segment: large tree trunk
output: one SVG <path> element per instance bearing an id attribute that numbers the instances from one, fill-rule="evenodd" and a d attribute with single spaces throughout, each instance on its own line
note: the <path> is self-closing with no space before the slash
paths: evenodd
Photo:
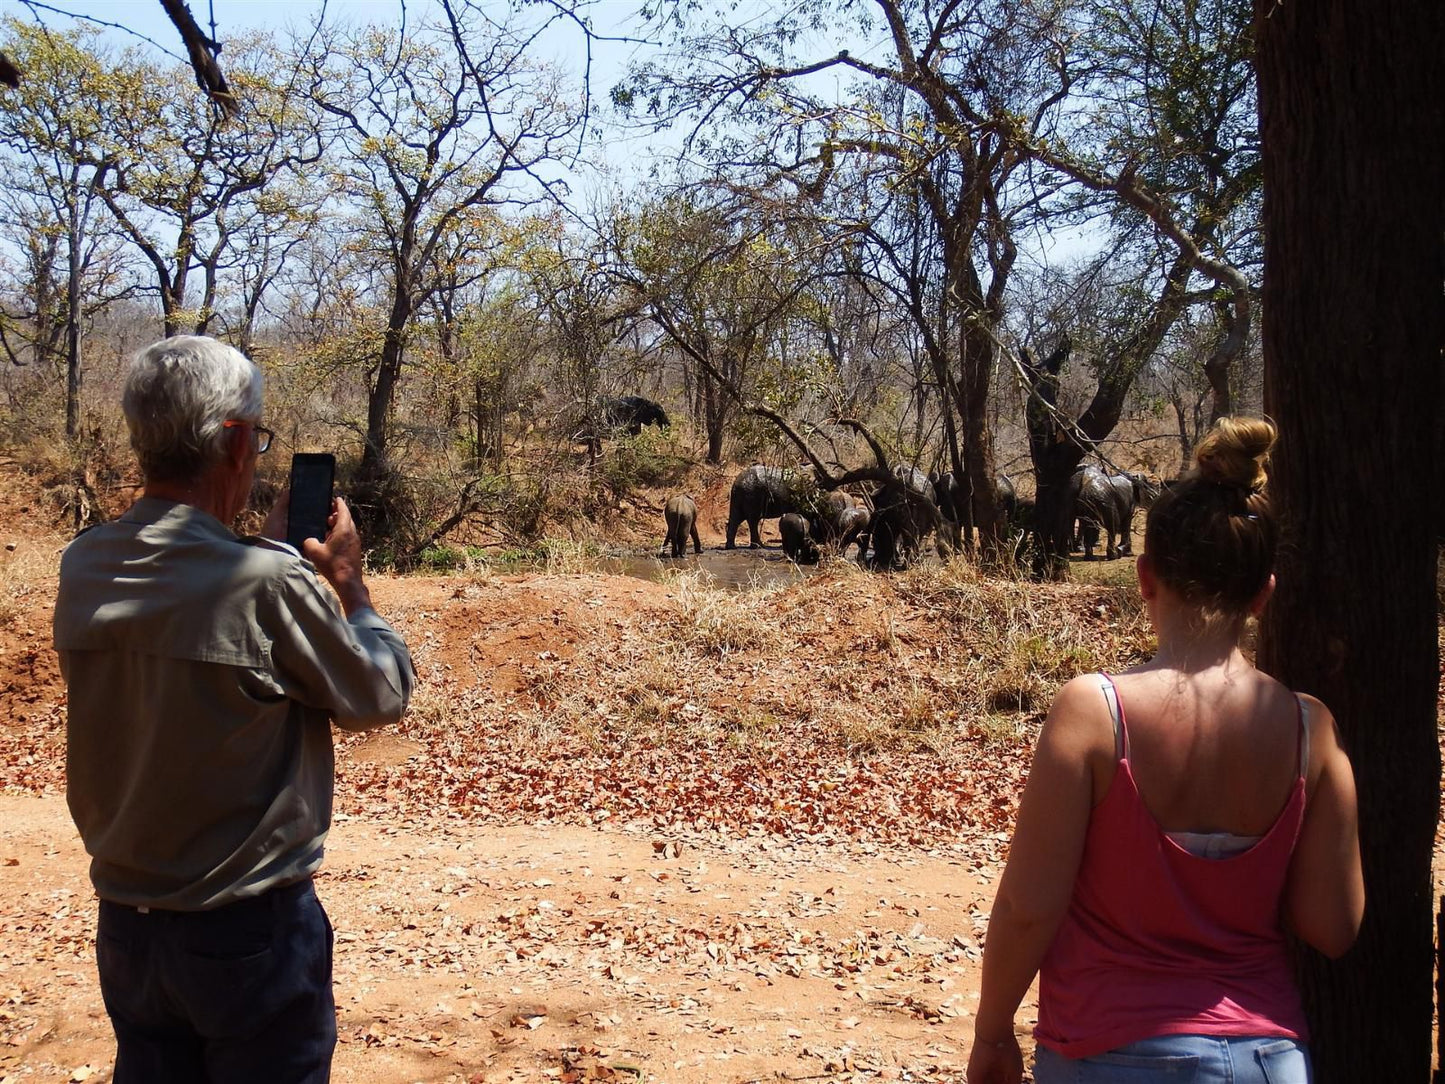
<path id="1" fill-rule="evenodd" d="M 699 382 L 702 396 L 703 420 L 707 440 L 706 463 L 714 465 L 721 464 L 726 433 L 727 411 L 727 398 L 725 392 L 709 373 L 704 371 L 699 374 Z"/>
<path id="2" fill-rule="evenodd" d="M 402 280 L 396 287 L 376 376 L 368 394 L 367 426 L 357 482 L 353 491 L 354 513 L 364 539 L 373 544 L 390 538 L 396 527 L 392 473 L 387 454 L 392 410 L 402 370 L 406 333 L 415 309 L 410 284 Z"/>
<path id="3" fill-rule="evenodd" d="M 1026 349 L 1021 358 L 1029 383 L 1029 395 L 1025 415 L 1036 485 L 1033 531 L 1034 545 L 1032 573 L 1036 579 L 1061 580 L 1067 576 L 1074 510 L 1069 494 L 1069 483 L 1086 450 L 1059 421 L 1056 415 L 1061 368 L 1067 363 L 1072 343 L 1065 336 L 1045 360 L 1037 363 Z"/>
<path id="4" fill-rule="evenodd" d="M 74 442 L 79 433 L 79 404 L 82 379 L 81 354 L 82 283 L 83 265 L 83 239 L 74 206 L 70 210 L 71 217 L 68 233 L 68 258 L 66 331 L 66 364 L 65 433 L 68 440 Z"/>
<path id="5" fill-rule="evenodd" d="M 1319 695 L 1335 712 L 1358 779 L 1367 906 L 1360 943 L 1333 965 L 1302 947 L 1298 967 L 1309 1013 L 1320 1082 L 1427 1081 L 1432 1055 L 1432 847 L 1440 799 L 1436 702 L 1439 674 L 1432 511 L 1442 498 L 1431 462 L 1438 423 L 1442 310 L 1441 193 L 1445 188 L 1445 147 L 1440 130 L 1445 4 L 1331 0 L 1308 4 L 1255 0 L 1265 192 L 1264 404 L 1282 430 L 1270 489 L 1292 528 L 1262 632 L 1259 663 L 1292 687 Z"/>

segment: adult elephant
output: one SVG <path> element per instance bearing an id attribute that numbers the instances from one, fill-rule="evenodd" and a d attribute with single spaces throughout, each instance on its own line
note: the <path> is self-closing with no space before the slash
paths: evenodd
<path id="1" fill-rule="evenodd" d="M 952 471 L 943 473 L 933 472 L 928 477 L 935 490 L 937 507 L 945 520 L 951 543 L 955 552 L 962 547 L 962 525 L 967 519 L 967 496 L 960 482 Z M 995 485 L 1001 522 L 1012 525 L 1015 519 L 1017 508 L 1017 496 L 1015 487 L 1010 477 L 1001 473 L 995 475 Z"/>
<path id="2" fill-rule="evenodd" d="M 1016 522 L 1019 502 L 1015 485 L 1010 477 L 1001 473 L 994 476 L 1001 522 L 1011 526 Z"/>
<path id="3" fill-rule="evenodd" d="M 726 550 L 735 548 L 737 531 L 743 522 L 747 522 L 750 532 L 750 548 L 761 546 L 760 526 L 762 520 L 802 511 L 809 482 L 794 471 L 763 465 L 754 465 L 741 472 L 732 484 L 725 544 Z"/>
<path id="4" fill-rule="evenodd" d="M 630 435 L 635 436 L 640 434 L 643 427 L 650 424 L 664 429 L 671 425 L 668 415 L 660 404 L 644 397 L 635 395 L 601 399 L 600 414 L 605 423 L 614 430 L 624 430 Z"/>
<path id="5" fill-rule="evenodd" d="M 962 527 L 967 509 L 967 500 L 960 482 L 952 471 L 940 473 L 935 471 L 928 474 L 928 481 L 933 486 L 936 506 L 944 520 L 944 527 L 954 552 L 962 548 Z"/>
<path id="6" fill-rule="evenodd" d="M 895 481 L 879 486 L 872 495 L 873 511 L 871 516 L 870 533 L 873 567 L 888 570 L 905 567 L 916 559 L 929 532 L 946 522 L 939 511 L 937 494 L 927 475 L 916 467 L 900 465 L 892 469 Z"/>
<path id="7" fill-rule="evenodd" d="M 663 407 L 649 398 L 635 396 L 605 397 L 597 400 L 593 420 L 585 421 L 572 437 L 574 443 L 586 445 L 593 457 L 600 454 L 602 438 L 622 433 L 637 437 L 645 425 L 656 425 L 659 429 L 670 427 L 670 419 Z"/>
<path id="8" fill-rule="evenodd" d="M 1092 559 L 1096 536 L 1088 527 L 1092 524 L 1105 535 L 1106 558 L 1111 560 L 1132 554 L 1132 522 L 1135 508 L 1148 506 L 1158 494 L 1158 488 L 1141 475 L 1128 472 L 1111 475 L 1089 464 L 1074 473 L 1070 483 L 1069 493 L 1076 514 L 1080 521 L 1086 559 Z"/>

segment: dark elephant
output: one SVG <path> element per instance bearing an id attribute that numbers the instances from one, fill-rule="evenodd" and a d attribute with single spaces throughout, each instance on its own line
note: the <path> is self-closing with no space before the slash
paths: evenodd
<path id="1" fill-rule="evenodd" d="M 811 535 L 819 543 L 833 547 L 840 554 L 858 539 L 859 534 L 867 529 L 870 514 L 853 496 L 840 490 L 831 490 L 821 495 L 821 499 L 808 514 Z"/>
<path id="2" fill-rule="evenodd" d="M 750 532 L 750 547 L 761 546 L 760 528 L 762 519 L 776 518 L 785 514 L 804 511 L 803 500 L 807 490 L 807 482 L 793 471 L 755 464 L 742 472 L 735 478 L 731 490 L 725 549 L 735 549 L 737 530 L 746 521 Z"/>
<path id="3" fill-rule="evenodd" d="M 925 473 L 915 467 L 901 465 L 894 468 L 895 481 L 879 486 L 872 495 L 873 511 L 871 517 L 870 536 L 873 552 L 871 561 L 873 567 L 888 570 L 905 567 L 916 559 L 928 534 L 942 523 L 934 488 Z"/>
<path id="4" fill-rule="evenodd" d="M 810 535 L 808 520 L 801 514 L 793 512 L 779 517 L 779 528 L 783 550 L 790 559 L 799 564 L 816 564 L 820 557 L 818 546 Z"/>
<path id="5" fill-rule="evenodd" d="M 1016 521 L 1019 502 L 1016 489 L 1010 477 L 1004 474 L 997 474 L 995 478 L 998 506 L 1001 521 L 1006 525 L 1007 529 L 1012 529 Z"/>
<path id="6" fill-rule="evenodd" d="M 625 430 L 629 435 L 637 436 L 645 425 L 650 425 L 665 428 L 670 427 L 670 419 L 660 404 L 640 396 L 625 396 L 616 398 L 604 398 L 600 404 L 600 416 L 606 425 L 615 430 Z"/>
<path id="7" fill-rule="evenodd" d="M 1012 552 L 1015 560 L 1021 564 L 1025 563 L 1025 557 L 1034 541 L 1036 526 L 1035 510 L 1036 504 L 1034 497 L 1019 497 L 1016 502 L 1011 523 Z"/>
<path id="8" fill-rule="evenodd" d="M 688 495 L 678 495 L 669 499 L 665 507 L 665 517 L 667 525 L 667 533 L 663 543 L 664 551 L 671 544 L 671 557 L 678 558 L 685 556 L 687 539 L 690 535 L 696 555 L 702 553 L 700 541 L 696 526 L 697 508 L 695 503 Z"/>
<path id="9" fill-rule="evenodd" d="M 936 472 L 929 474 L 929 480 L 934 486 L 939 511 L 945 519 L 950 541 L 955 552 L 961 548 L 962 536 L 962 524 L 967 520 L 968 502 L 963 486 L 952 471 L 940 474 Z M 1017 506 L 1017 493 L 1011 478 L 1004 474 L 996 474 L 995 478 L 999 515 L 1007 534 L 1013 532 Z"/>
<path id="10" fill-rule="evenodd" d="M 945 531 L 953 551 L 958 552 L 962 546 L 962 526 L 967 508 L 967 504 L 962 485 L 952 471 L 941 473 L 935 471 L 928 474 L 928 479 L 934 490 L 937 507 L 945 522 Z"/>
<path id="11" fill-rule="evenodd" d="M 821 494 L 818 500 L 808 514 L 809 524 L 812 535 L 818 542 L 829 543 L 835 540 L 839 533 L 838 528 L 839 521 L 844 512 L 855 506 L 856 500 L 852 495 L 840 490 L 830 490 Z"/>
<path id="12" fill-rule="evenodd" d="M 669 416 L 660 404 L 641 396 L 603 397 L 597 401 L 595 412 L 595 429 L 592 421 L 585 422 L 572 438 L 575 443 L 587 445 L 593 456 L 599 454 L 601 441 L 605 437 L 621 433 L 637 437 L 645 425 L 654 425 L 661 429 L 671 426 Z"/>
<path id="13" fill-rule="evenodd" d="M 1076 472 L 1070 481 L 1069 496 L 1078 519 L 1086 559 L 1091 559 L 1100 532 L 1104 534 L 1106 559 L 1115 559 L 1122 555 L 1132 555 L 1132 522 L 1135 508 L 1151 505 L 1159 489 L 1141 475 L 1127 472 L 1111 476 L 1099 468 L 1089 464 Z"/>

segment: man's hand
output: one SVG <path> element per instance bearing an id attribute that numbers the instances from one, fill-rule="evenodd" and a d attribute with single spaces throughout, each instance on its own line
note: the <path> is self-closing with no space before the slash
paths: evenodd
<path id="1" fill-rule="evenodd" d="M 324 542 L 309 537 L 303 541 L 302 552 L 316 567 L 318 571 L 336 590 L 344 611 L 349 615 L 356 609 L 372 605 L 363 578 L 362 545 L 348 506 L 340 497 L 334 497 L 328 523 L 328 532 Z"/>

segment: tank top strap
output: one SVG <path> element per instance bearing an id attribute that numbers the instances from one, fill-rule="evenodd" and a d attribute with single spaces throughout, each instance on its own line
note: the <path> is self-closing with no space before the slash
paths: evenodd
<path id="1" fill-rule="evenodd" d="M 1309 711 L 1308 706 L 1300 694 L 1295 693 L 1300 727 L 1299 746 L 1300 753 L 1299 768 L 1300 777 L 1307 780 L 1310 754 L 1310 742 Z"/>
<path id="2" fill-rule="evenodd" d="M 1129 753 L 1128 737 L 1123 707 L 1116 687 L 1108 673 L 1100 673 L 1100 687 L 1110 712 L 1114 733 L 1116 758 L 1127 761 Z"/>

